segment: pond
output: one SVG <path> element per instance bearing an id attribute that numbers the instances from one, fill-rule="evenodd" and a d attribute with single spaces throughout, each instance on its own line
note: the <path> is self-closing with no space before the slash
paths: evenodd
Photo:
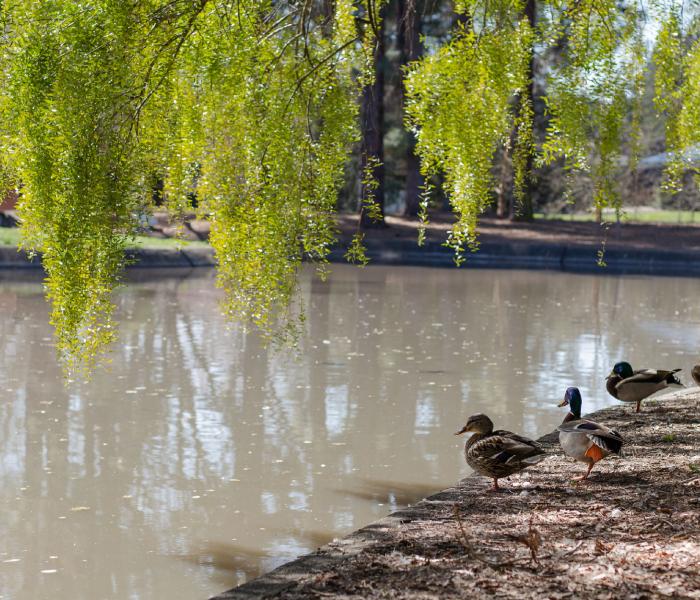
<path id="1" fill-rule="evenodd" d="M 210 271 L 155 281 L 150 273 L 121 289 L 117 296 L 121 335 L 111 354 L 111 364 L 86 383 L 63 384 L 55 358 L 48 311 L 39 282 L 0 280 L 0 399 L 0 599 L 93 600 L 103 598 L 202 600 L 455 482 L 469 473 L 462 456 L 463 440 L 452 435 L 472 412 L 487 412 L 497 425 L 535 437 L 553 429 L 564 415 L 556 406 L 569 384 L 581 387 L 586 411 L 614 403 L 605 393 L 604 378 L 615 361 L 627 358 L 634 366 L 683 367 L 686 382 L 700 335 L 700 281 L 693 279 L 578 275 L 553 272 L 335 266 L 327 284 L 303 272 L 302 285 L 309 327 L 296 356 L 266 349 L 254 335 L 226 324 L 219 311 L 220 296 Z"/>

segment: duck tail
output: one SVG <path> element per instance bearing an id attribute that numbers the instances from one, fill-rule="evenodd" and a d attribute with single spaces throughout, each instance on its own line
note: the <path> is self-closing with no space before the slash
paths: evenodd
<path id="1" fill-rule="evenodd" d="M 521 459 L 521 463 L 528 465 L 534 465 L 540 462 L 545 459 L 547 455 L 544 453 L 540 454 L 539 454 Z"/>
<path id="2" fill-rule="evenodd" d="M 683 385 L 680 380 L 675 374 L 676 373 L 680 371 L 681 371 L 680 367 L 679 369 L 675 369 L 669 373 L 667 377 L 666 378 L 666 383 L 669 384 Z"/>
<path id="3" fill-rule="evenodd" d="M 595 445 L 604 450 L 611 453 L 620 454 L 623 446 L 623 439 L 617 432 L 613 431 L 611 432 L 616 435 L 616 437 L 608 436 L 589 435 L 589 438 Z"/>

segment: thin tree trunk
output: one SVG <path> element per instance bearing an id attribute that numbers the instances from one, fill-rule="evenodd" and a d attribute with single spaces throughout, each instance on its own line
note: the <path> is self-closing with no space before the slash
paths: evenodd
<path id="1" fill-rule="evenodd" d="M 497 196 L 496 216 L 500 219 L 510 218 L 511 200 L 511 190 L 509 190 L 509 175 L 510 171 L 508 167 L 509 163 L 509 153 L 508 148 L 504 148 L 500 158 L 500 171 L 498 185 L 496 190 Z"/>
<path id="2" fill-rule="evenodd" d="M 335 0 L 322 0 L 321 6 L 322 29 L 324 37 L 329 38 L 332 36 L 334 20 L 333 20 L 335 9 Z"/>
<path id="3" fill-rule="evenodd" d="M 423 51 L 423 47 L 420 40 L 421 30 L 421 22 L 417 7 L 419 0 L 398 0 L 398 41 L 401 54 L 401 62 L 402 66 L 419 59 Z M 405 157 L 406 166 L 405 199 L 404 216 L 417 216 L 420 209 L 420 192 L 423 185 L 423 179 L 420 169 L 420 160 L 415 153 L 416 141 L 415 136 L 409 132 L 409 142 Z M 402 86 L 402 105 L 405 106 L 406 93 L 405 86 Z"/>
<path id="4" fill-rule="evenodd" d="M 361 145 L 361 174 L 363 181 L 361 186 L 360 219 L 361 228 L 384 227 L 384 149 L 383 145 L 384 127 L 384 66 L 385 54 L 384 29 L 382 21 L 379 25 L 374 55 L 375 75 L 372 85 L 365 86 L 362 96 L 361 115 L 362 140 Z M 373 220 L 365 204 L 371 196 L 379 217 Z M 367 176 L 368 164 L 370 168 L 370 174 L 376 185 L 373 190 L 363 180 Z"/>
<path id="5" fill-rule="evenodd" d="M 530 221 L 533 219 L 534 210 L 533 205 L 533 197 L 534 187 L 532 181 L 534 163 L 532 154 L 530 152 L 527 157 L 525 169 L 527 174 L 522 192 L 522 200 L 519 202 L 512 201 L 511 204 L 510 216 L 511 220 Z M 529 83 L 526 92 L 530 105 L 534 108 L 534 51 L 531 51 L 528 73 L 529 79 Z M 524 15 L 527 19 L 531 28 L 535 29 L 536 19 L 536 0 L 527 0 L 524 9 Z"/>

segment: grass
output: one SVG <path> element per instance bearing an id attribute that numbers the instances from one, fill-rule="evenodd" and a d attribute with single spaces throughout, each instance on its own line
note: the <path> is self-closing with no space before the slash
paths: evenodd
<path id="1" fill-rule="evenodd" d="M 641 223 L 690 224 L 696 223 L 700 224 L 700 215 L 694 211 L 684 210 L 674 210 L 652 209 L 645 207 L 630 207 L 623 209 L 622 222 Z M 553 214 L 549 213 L 536 213 L 535 217 L 538 219 L 551 220 L 584 221 L 591 222 L 595 220 L 595 214 L 589 213 Z M 615 221 L 614 211 L 608 210 L 604 210 L 603 217 L 605 221 Z"/>
<path id="2" fill-rule="evenodd" d="M 175 238 L 158 238 L 146 236 L 137 236 L 133 244 L 129 244 L 130 247 L 159 249 L 164 248 L 178 249 L 188 247 L 204 247 L 208 246 L 208 242 L 195 241 L 191 241 Z M 19 228 L 10 228 L 0 227 L 0 246 L 8 246 L 17 247 L 20 241 L 21 236 Z"/>
<path id="3" fill-rule="evenodd" d="M 19 230 L 16 228 L 10 228 L 0 227 L 0 246 L 12 246 L 16 247 L 18 245 L 20 238 Z"/>

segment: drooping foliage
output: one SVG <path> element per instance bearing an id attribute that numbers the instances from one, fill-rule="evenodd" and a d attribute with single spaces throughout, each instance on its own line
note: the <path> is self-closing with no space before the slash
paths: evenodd
<path id="1" fill-rule="evenodd" d="M 133 229 L 133 213 L 138 210 L 141 187 L 137 167 L 139 151 L 134 142 L 133 114 L 136 108 L 133 85 L 137 67 L 134 49 L 139 43 L 138 17 L 127 3 L 107 2 L 86 6 L 76 2 L 6 3 L 4 52 L 2 66 L 2 152 L 22 189 L 21 213 L 25 248 L 42 251 L 59 346 L 67 357 L 91 356 L 113 337 L 111 293 L 124 260 L 124 247 Z"/>
<path id="2" fill-rule="evenodd" d="M 470 27 L 462 28 L 453 40 L 414 66 L 409 72 L 407 82 L 407 102 L 408 122 L 417 136 L 417 151 L 421 158 L 423 174 L 428 178 L 444 173 L 446 190 L 458 220 L 449 235 L 448 244 L 455 249 L 459 261 L 463 250 L 477 246 L 476 228 L 478 217 L 491 202 L 491 166 L 498 145 L 508 143 L 514 127 L 518 133 L 515 143 L 519 146 L 530 143 L 531 110 L 524 92 L 529 83 L 528 70 L 533 39 L 533 33 L 526 19 L 518 17 L 521 7 L 518 3 L 504 8 L 505 14 L 513 17 L 497 24 L 488 18 L 478 31 Z M 516 97 L 518 106 L 513 107 Z"/>
<path id="3" fill-rule="evenodd" d="M 670 158 L 665 185 L 669 191 L 676 192 L 681 190 L 683 183 L 683 174 L 688 171 L 698 175 L 697 160 L 700 138 L 700 33 L 697 15 L 684 15 L 683 5 L 671 4 L 661 13 L 653 58 L 655 69 L 655 96 L 654 100 L 657 110 L 666 117 L 666 149 Z"/>
<path id="4" fill-rule="evenodd" d="M 2 153 L 22 191 L 21 212 L 25 248 L 42 252 L 59 347 L 68 367 L 90 366 L 100 349 L 115 336 L 110 296 L 124 262 L 124 249 L 148 209 L 153 175 L 164 179 L 165 196 L 173 212 L 185 212 L 195 191 L 200 212 L 212 221 L 211 241 L 218 259 L 219 282 L 226 292 L 225 310 L 271 334 L 277 320 L 276 310 L 288 307 L 296 288 L 296 272 L 304 254 L 323 264 L 334 235 L 333 210 L 349 144 L 357 138 L 357 95 L 369 68 L 379 3 L 348 0 L 305 2 L 262 0 L 216 1 L 51 0 L 44 2 L 9 0 L 3 7 L 1 123 Z"/>
<path id="5" fill-rule="evenodd" d="M 542 160 L 546 162 L 563 156 L 567 169 L 589 170 L 593 183 L 592 204 L 598 209 L 610 207 L 620 210 L 621 200 L 617 184 L 625 142 L 628 157 L 636 161 L 636 138 L 639 126 L 637 116 L 647 55 L 642 37 L 644 32 L 644 15 L 636 4 L 621 5 L 613 0 L 585 0 L 574 3 L 553 3 L 543 24 L 543 32 L 548 43 L 564 45 L 564 60 L 552 70 L 549 76 L 546 103 L 551 119 L 542 151 Z"/>
<path id="6" fill-rule="evenodd" d="M 153 181 L 162 181 L 167 206 L 176 215 L 188 212 L 195 197 L 200 216 L 209 218 L 226 312 L 272 336 L 281 322 L 293 334 L 295 321 L 287 314 L 295 297 L 297 272 L 303 257 L 310 257 L 322 268 L 335 235 L 334 212 L 349 147 L 358 140 L 359 97 L 371 85 L 383 0 L 0 0 L 0 187 L 18 187 L 25 248 L 42 253 L 59 349 L 69 369 L 90 366 L 115 333 L 111 295 L 125 261 L 125 249 L 151 208 Z M 454 33 L 443 47 L 429 46 L 423 58 L 406 69 L 407 124 L 415 135 L 426 182 L 441 177 L 457 219 L 448 241 L 460 261 L 463 251 L 477 249 L 477 220 L 492 200 L 492 164 L 500 147 L 513 157 L 516 196 L 525 201 L 534 165 L 562 160 L 568 170 L 589 172 L 593 183 L 592 205 L 622 209 L 617 183 L 627 156 L 636 161 L 641 125 L 640 99 L 652 71 L 655 77 L 655 105 L 664 122 L 670 161 L 668 188 L 676 191 L 700 144 L 700 50 L 695 14 L 682 4 L 660 0 L 641 3 L 604 0 L 457 0 Z M 546 105 L 547 137 L 537 140 L 533 133 L 534 104 Z M 365 261 L 359 235 L 347 256 L 359 262 Z M 545 96 L 533 96 L 533 77 Z M 425 190 L 423 216 L 430 192 Z"/>

